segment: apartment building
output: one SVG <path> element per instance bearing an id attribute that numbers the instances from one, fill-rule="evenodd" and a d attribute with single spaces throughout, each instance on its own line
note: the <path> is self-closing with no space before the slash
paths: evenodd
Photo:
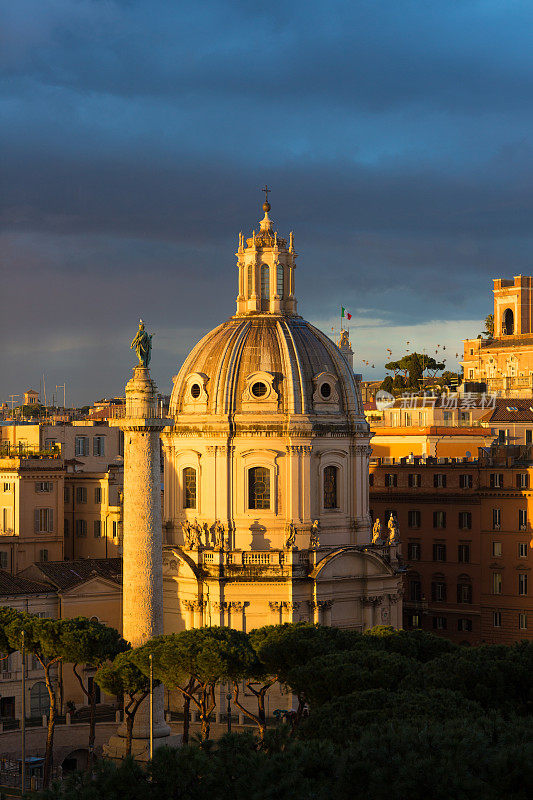
<path id="1" fill-rule="evenodd" d="M 404 580 L 404 627 L 430 630 L 461 643 L 506 643 L 533 638 L 533 605 L 530 572 L 533 559 L 531 547 L 533 508 L 533 453 L 530 447 L 494 446 L 474 459 L 403 458 L 386 464 L 375 458 L 370 467 L 370 506 L 373 519 L 379 518 L 384 525 L 392 513 L 398 519 L 406 568 Z"/>

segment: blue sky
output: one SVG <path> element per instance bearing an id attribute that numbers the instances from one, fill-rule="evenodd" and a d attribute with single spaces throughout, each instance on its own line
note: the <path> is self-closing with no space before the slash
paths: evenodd
<path id="1" fill-rule="evenodd" d="M 297 291 L 301 314 L 330 333 L 342 302 L 354 315 L 351 331 L 358 369 L 368 378 L 382 375 L 387 346 L 399 357 L 409 347 L 446 344 L 451 368 L 463 337 L 477 335 L 491 306 L 491 278 L 532 272 L 533 152 L 532 148 L 533 6 L 528 2 L 409 1 L 271 2 L 261 7 L 248 2 L 133 0 L 1 0 L 1 105 L 3 307 L 0 322 L 0 400 L 37 384 L 44 371 L 49 387 L 66 380 L 72 402 L 83 403 L 121 391 L 133 361 L 128 349 L 141 314 L 155 334 L 152 372 L 164 392 L 189 349 L 205 332 L 233 313 L 236 288 L 235 251 L 238 233 L 257 226 L 265 181 L 272 187 L 272 215 L 282 235 L 294 229 L 298 253 Z"/>

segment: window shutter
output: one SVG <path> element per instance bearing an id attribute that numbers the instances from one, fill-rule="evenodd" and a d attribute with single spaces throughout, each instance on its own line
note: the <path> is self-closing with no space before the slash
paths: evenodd
<path id="1" fill-rule="evenodd" d="M 40 510 L 35 508 L 34 513 L 34 532 L 37 533 L 39 532 L 39 526 Z"/>
<path id="2" fill-rule="evenodd" d="M 517 488 L 521 488 L 521 477 L 520 473 L 517 473 L 516 476 L 516 486 Z"/>
<path id="3" fill-rule="evenodd" d="M 495 476 L 492 472 L 490 475 L 490 488 L 494 488 L 495 484 Z"/>
<path id="4" fill-rule="evenodd" d="M 54 512 L 53 508 L 48 510 L 49 514 L 49 519 L 48 532 L 52 532 L 54 529 Z"/>

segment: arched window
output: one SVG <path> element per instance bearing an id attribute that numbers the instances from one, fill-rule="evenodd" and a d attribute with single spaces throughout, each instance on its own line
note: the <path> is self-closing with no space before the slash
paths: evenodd
<path id="1" fill-rule="evenodd" d="M 284 268 L 283 264 L 278 264 L 277 267 L 277 291 L 276 289 L 277 294 L 280 298 L 284 298 Z"/>
<path id="2" fill-rule="evenodd" d="M 328 466 L 324 469 L 323 478 L 323 496 L 324 502 L 323 504 L 325 509 L 334 509 L 338 508 L 338 468 L 334 466 Z"/>
<path id="3" fill-rule="evenodd" d="M 248 298 L 250 298 L 252 294 L 252 283 L 253 271 L 254 267 L 251 263 L 248 267 L 247 278 L 247 292 Z"/>
<path id="4" fill-rule="evenodd" d="M 263 264 L 261 267 L 261 299 L 269 299 L 270 295 L 269 270 L 268 265 Z"/>
<path id="5" fill-rule="evenodd" d="M 248 505 L 250 509 L 270 509 L 270 473 L 267 467 L 255 467 L 248 470 Z"/>
<path id="6" fill-rule="evenodd" d="M 30 716 L 33 718 L 38 718 L 49 711 L 49 697 L 45 682 L 41 681 L 35 684 L 34 684 L 30 691 Z"/>
<path id="7" fill-rule="evenodd" d="M 472 604 L 473 595 L 472 594 L 472 584 L 470 576 L 466 574 L 462 574 L 458 576 L 457 583 L 457 603 L 466 604 Z"/>
<path id="8" fill-rule="evenodd" d="M 514 332 L 514 315 L 512 309 L 508 308 L 504 311 L 503 326 L 503 333 L 506 335 L 512 335 Z"/>
<path id="9" fill-rule="evenodd" d="M 183 508 L 196 509 L 197 505 L 197 490 L 196 469 L 188 467 L 183 470 Z"/>

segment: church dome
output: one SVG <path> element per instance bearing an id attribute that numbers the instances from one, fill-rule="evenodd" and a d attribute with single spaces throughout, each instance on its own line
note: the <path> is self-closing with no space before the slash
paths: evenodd
<path id="1" fill-rule="evenodd" d="M 339 421 L 339 417 L 365 425 L 359 385 L 351 365 L 352 352 L 345 333 L 338 346 L 325 335 L 298 315 L 294 284 L 297 257 L 292 231 L 288 241 L 277 234 L 269 217 L 270 205 L 267 199 L 263 206 L 264 217 L 249 239 L 240 234 L 237 255 L 238 280 L 237 314 L 205 336 L 190 353 L 174 382 L 170 408 L 172 414 L 226 415 L 253 413 L 257 415 L 288 414 L 319 415 Z"/>
<path id="2" fill-rule="evenodd" d="M 171 413 L 203 413 L 229 415 L 240 412 L 298 414 L 339 414 L 364 419 L 358 383 L 346 358 L 337 346 L 319 330 L 296 315 L 252 314 L 236 315 L 209 333 L 199 342 L 186 359 L 174 383 L 170 407 Z"/>

